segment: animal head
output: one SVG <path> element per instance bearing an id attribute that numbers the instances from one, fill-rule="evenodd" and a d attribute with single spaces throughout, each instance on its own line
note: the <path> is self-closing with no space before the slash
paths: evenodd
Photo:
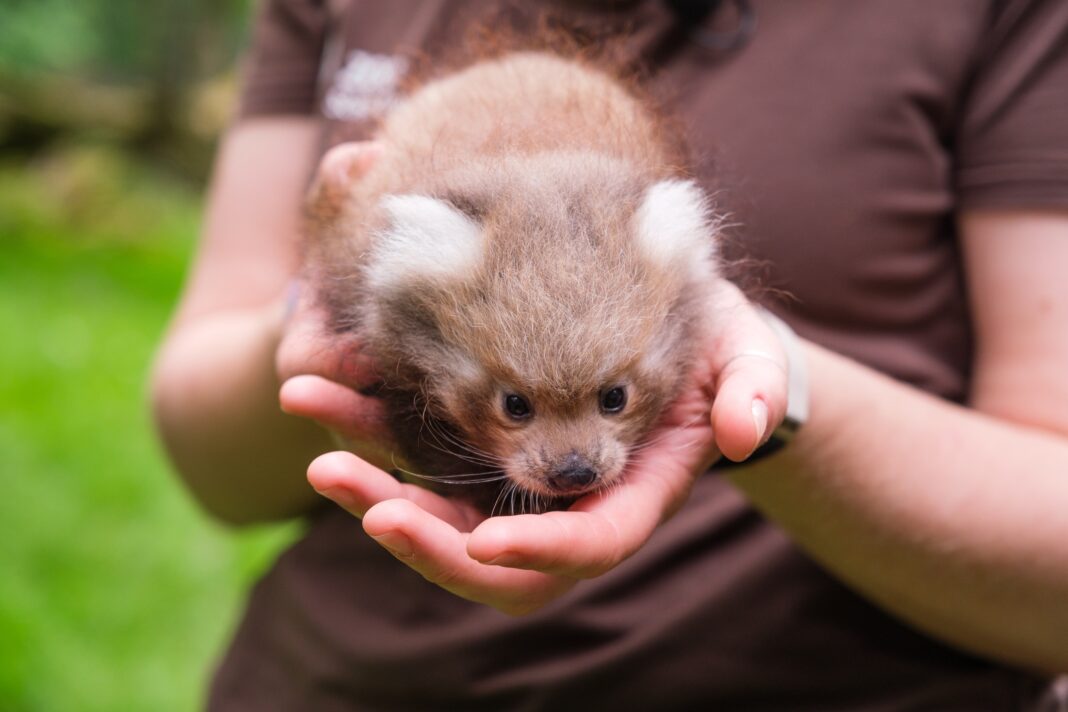
<path id="1" fill-rule="evenodd" d="M 525 491 L 551 497 L 581 494 L 618 480 L 631 453 L 678 390 L 707 317 L 706 293 L 715 275 L 715 222 L 707 199 L 695 182 L 673 178 L 653 180 L 616 161 L 592 156 L 552 155 L 514 158 L 445 177 L 427 192 L 387 195 L 378 201 L 378 228 L 366 261 L 366 333 L 386 381 L 420 395 L 432 415 L 449 423 L 481 462 L 490 461 Z"/>

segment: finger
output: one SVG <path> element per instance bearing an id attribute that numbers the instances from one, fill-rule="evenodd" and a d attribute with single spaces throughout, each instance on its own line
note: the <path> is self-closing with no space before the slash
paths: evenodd
<path id="1" fill-rule="evenodd" d="M 722 454 L 732 460 L 744 460 L 766 439 L 782 420 L 785 414 L 787 391 L 787 374 L 784 367 L 777 362 L 761 355 L 744 354 L 731 361 L 725 372 L 721 375 L 712 408 L 711 419 L 716 445 Z"/>
<path id="2" fill-rule="evenodd" d="M 729 317 L 729 326 L 724 329 L 713 351 L 712 367 L 717 376 L 711 419 L 716 444 L 723 455 L 733 460 L 744 460 L 766 439 L 785 416 L 788 380 L 787 359 L 780 339 L 757 310 L 734 285 L 722 280 L 717 288 L 717 303 Z"/>
<path id="3" fill-rule="evenodd" d="M 349 181 L 363 176 L 381 155 L 383 148 L 381 142 L 369 141 L 343 143 L 332 147 L 324 154 L 320 164 L 319 171 L 323 179 L 343 185 Z"/>
<path id="4" fill-rule="evenodd" d="M 295 312 L 291 317 L 276 356 L 276 369 L 281 380 L 304 374 L 317 375 L 360 389 L 376 384 L 380 379 L 371 356 L 355 336 L 347 333 L 335 334 L 327 330 L 325 313 L 317 305 L 307 304 L 311 299 L 303 294 Z"/>
<path id="5" fill-rule="evenodd" d="M 592 578 L 612 568 L 625 558 L 629 548 L 616 528 L 606 518 L 586 512 L 569 511 L 540 514 L 490 518 L 475 528 L 467 542 L 467 552 L 472 558 L 485 564 L 537 571 L 576 578 Z"/>
<path id="6" fill-rule="evenodd" d="M 390 552 L 429 581 L 465 599 L 488 604 L 510 614 L 528 613 L 555 598 L 575 584 L 574 580 L 549 576 L 535 572 L 481 564 L 469 557 L 466 551 L 466 535 L 406 499 L 384 501 L 366 512 L 363 522 L 364 530 Z"/>
<path id="7" fill-rule="evenodd" d="M 315 215 L 327 218 L 337 215 L 344 207 L 348 193 L 354 181 L 363 176 L 378 159 L 383 150 L 382 144 L 377 142 L 349 142 L 337 145 L 328 150 L 321 160 L 308 199 Z"/>
<path id="8" fill-rule="evenodd" d="M 405 499 L 455 528 L 462 531 L 468 531 L 482 518 L 471 508 L 458 501 L 448 499 L 415 485 L 400 482 L 388 473 L 347 452 L 338 451 L 322 455 L 312 462 L 308 469 L 308 480 L 314 489 L 357 517 L 363 518 L 368 510 L 380 502 L 397 499 Z"/>
<path id="9" fill-rule="evenodd" d="M 596 577 L 611 569 L 635 552 L 670 513 L 692 483 L 691 471 L 680 462 L 654 458 L 638 462 L 620 487 L 590 495 L 578 501 L 568 511 L 490 518 L 475 528 L 468 540 L 468 553 L 475 559 L 484 563 L 534 570 L 577 578 Z"/>
<path id="10" fill-rule="evenodd" d="M 393 438 L 387 424 L 384 404 L 379 399 L 361 395 L 348 387 L 315 375 L 304 375 L 291 378 L 282 385 L 279 394 L 281 408 L 286 413 L 312 419 L 324 426 L 354 440 L 374 440 L 389 441 Z"/>

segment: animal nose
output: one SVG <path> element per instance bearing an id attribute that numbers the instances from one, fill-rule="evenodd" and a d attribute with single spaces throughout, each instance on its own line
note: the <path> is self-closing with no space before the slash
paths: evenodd
<path id="1" fill-rule="evenodd" d="M 550 477 L 550 485 L 556 490 L 562 492 L 579 492 L 595 482 L 599 473 L 594 469 L 586 458 L 576 453 L 572 452 L 555 468 Z"/>

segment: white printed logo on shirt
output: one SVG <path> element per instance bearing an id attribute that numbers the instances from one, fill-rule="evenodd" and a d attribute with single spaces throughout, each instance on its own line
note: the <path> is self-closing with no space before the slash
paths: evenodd
<path id="1" fill-rule="evenodd" d="M 409 60 L 403 57 L 371 53 L 358 49 L 350 52 L 343 65 L 335 75 L 334 80 L 323 102 L 323 114 L 330 119 L 344 121 L 359 121 L 380 116 L 393 107 L 399 99 L 399 82 L 409 68 Z"/>

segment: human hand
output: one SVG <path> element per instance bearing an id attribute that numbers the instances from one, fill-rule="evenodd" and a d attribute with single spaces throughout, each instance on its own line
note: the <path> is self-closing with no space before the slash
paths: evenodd
<path id="1" fill-rule="evenodd" d="M 336 334 L 330 329 L 325 311 L 314 299 L 307 286 L 298 281 L 291 284 L 285 299 L 282 335 L 276 357 L 276 369 L 282 385 L 279 396 L 282 411 L 314 420 L 331 432 L 341 446 L 382 467 L 392 467 L 394 459 L 390 433 L 385 423 L 383 406 L 380 400 L 362 392 L 378 382 L 373 363 L 354 334 Z M 337 208 L 342 202 L 348 185 L 357 180 L 371 167 L 381 151 L 380 145 L 369 142 L 343 144 L 328 151 L 322 160 L 310 197 L 311 209 L 321 215 Z"/>
<path id="2" fill-rule="evenodd" d="M 489 518 L 462 500 L 444 498 L 419 487 L 398 482 L 382 470 L 347 453 L 331 453 L 314 460 L 307 474 L 313 487 L 362 520 L 365 531 L 399 559 L 432 582 L 460 596 L 516 615 L 533 611 L 556 599 L 582 579 L 604 574 L 638 550 L 659 526 L 685 502 L 693 483 L 721 453 L 736 461 L 746 458 L 784 418 L 787 391 L 786 358 L 777 336 L 733 284 L 722 282 L 716 302 L 722 329 L 703 351 L 682 393 L 629 465 L 622 485 L 578 499 L 568 511 Z"/>

